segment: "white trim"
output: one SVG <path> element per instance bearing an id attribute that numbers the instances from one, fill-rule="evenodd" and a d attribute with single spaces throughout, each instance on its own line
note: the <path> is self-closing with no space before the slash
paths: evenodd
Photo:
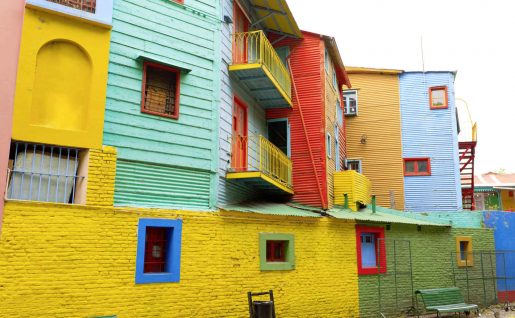
<path id="1" fill-rule="evenodd" d="M 358 100 L 358 91 L 356 90 L 346 90 L 342 92 L 342 95 L 344 98 L 342 102 L 344 106 L 343 108 L 344 110 L 344 116 L 358 116 L 359 105 Z M 350 106 L 347 101 L 345 97 L 346 94 L 351 94 L 352 92 L 355 96 L 356 102 L 356 108 L 355 112 L 351 113 L 350 110 Z"/>
<path id="2" fill-rule="evenodd" d="M 327 133 L 326 142 L 326 153 L 328 158 L 332 158 L 332 138 L 330 134 L 331 133 Z"/>
<path id="3" fill-rule="evenodd" d="M 37 9 L 41 9 L 45 11 L 49 11 L 58 12 L 62 14 L 71 16 L 82 19 L 88 20 L 93 22 L 105 26 L 110 27 L 112 26 L 113 8 L 113 0 L 101 0 L 96 2 L 96 6 L 95 13 L 91 13 L 56 3 L 45 0 L 26 0 L 26 5 L 33 8 Z"/>
<path id="4" fill-rule="evenodd" d="M 357 162 L 358 164 L 358 170 L 356 170 L 358 173 L 362 174 L 362 161 L 361 159 L 357 159 L 347 158 L 347 169 L 352 170 L 354 170 L 349 168 L 351 162 Z"/>

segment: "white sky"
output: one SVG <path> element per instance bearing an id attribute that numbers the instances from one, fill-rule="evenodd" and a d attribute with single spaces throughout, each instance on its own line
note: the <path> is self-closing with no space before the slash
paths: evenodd
<path id="1" fill-rule="evenodd" d="M 336 38 L 345 65 L 410 70 L 422 70 L 421 48 L 420 41 L 423 37 L 425 70 L 457 70 L 456 87 L 456 97 L 464 99 L 468 103 L 473 119 L 478 122 L 478 144 L 476 150 L 476 174 L 503 168 L 515 173 L 515 74 L 515 0 L 433 0 L 429 1 L 411 0 L 289 0 L 288 3 L 301 29 L 333 36 Z"/>

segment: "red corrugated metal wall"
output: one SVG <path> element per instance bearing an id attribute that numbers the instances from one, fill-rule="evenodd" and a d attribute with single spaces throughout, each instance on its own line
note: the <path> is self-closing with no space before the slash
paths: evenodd
<path id="1" fill-rule="evenodd" d="M 304 38 L 299 40 L 283 40 L 275 45 L 276 47 L 290 45 L 290 66 L 298 95 L 293 91 L 294 109 L 267 109 L 267 119 L 282 118 L 288 118 L 290 125 L 291 147 L 291 157 L 293 164 L 293 184 L 295 193 L 293 200 L 300 203 L 326 208 L 328 203 L 326 172 L 325 126 L 324 87 L 324 43 L 318 34 L 304 33 Z M 299 101 L 302 109 L 304 124 L 303 126 L 299 105 Z M 309 139 L 309 145 L 306 139 L 306 132 Z M 311 147 L 312 157 L 309 151 L 309 146 Z"/>

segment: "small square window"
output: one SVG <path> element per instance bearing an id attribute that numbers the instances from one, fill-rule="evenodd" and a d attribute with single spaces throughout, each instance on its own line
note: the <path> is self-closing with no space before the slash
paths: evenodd
<path id="1" fill-rule="evenodd" d="M 347 162 L 347 169 L 349 170 L 353 170 L 359 172 L 357 173 L 362 173 L 362 164 L 361 160 L 353 159 L 348 159 Z"/>
<path id="2" fill-rule="evenodd" d="M 141 111 L 144 113 L 178 119 L 179 115 L 180 80 L 180 70 L 172 67 L 150 62 L 144 62 L 143 71 L 143 79 L 142 94 Z"/>
<path id="3" fill-rule="evenodd" d="M 182 224 L 182 220 L 154 219 L 140 219 L 138 226 L 138 239 L 135 280 L 136 284 L 151 283 L 178 282 L 180 279 L 180 265 Z"/>
<path id="4" fill-rule="evenodd" d="M 357 94 L 357 90 L 349 90 L 343 92 L 344 113 L 347 116 L 354 116 L 358 114 Z"/>
<path id="5" fill-rule="evenodd" d="M 448 108 L 447 86 L 439 86 L 437 87 L 432 87 L 429 89 L 430 99 L 430 108 L 433 109 L 443 109 Z"/>
<path id="6" fill-rule="evenodd" d="M 356 237 L 358 264 L 358 274 L 363 275 L 386 273 L 386 254 L 384 228 L 382 227 L 372 227 L 360 225 L 356 225 Z"/>
<path id="7" fill-rule="evenodd" d="M 259 239 L 260 251 L 260 268 L 262 271 L 275 270 L 291 270 L 295 268 L 294 243 L 294 236 L 291 234 L 282 234 L 260 233 Z"/>
<path id="8" fill-rule="evenodd" d="M 404 161 L 404 175 L 407 176 L 427 176 L 431 175 L 430 163 L 430 159 L 428 158 L 405 158 Z"/>
<path id="9" fill-rule="evenodd" d="M 473 266 L 473 256 L 472 241 L 472 237 L 466 236 L 457 236 L 456 239 L 456 262 L 459 267 L 466 267 Z"/>

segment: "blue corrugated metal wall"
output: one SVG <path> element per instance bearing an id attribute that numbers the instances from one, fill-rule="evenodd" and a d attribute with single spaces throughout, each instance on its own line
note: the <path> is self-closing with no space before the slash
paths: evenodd
<path id="1" fill-rule="evenodd" d="M 400 83 L 401 117 L 403 158 L 429 157 L 431 161 L 431 176 L 404 176 L 405 198 L 405 211 L 453 211 L 462 209 L 462 202 L 458 155 L 458 140 L 455 105 L 454 74 L 450 72 L 407 72 L 400 75 Z M 435 86 L 447 86 L 449 107 L 445 109 L 431 110 L 429 106 L 429 88 Z"/>
<path id="2" fill-rule="evenodd" d="M 229 204 L 254 199 L 257 194 L 253 188 L 245 185 L 239 180 L 228 180 L 225 178 L 227 170 L 230 166 L 231 150 L 232 118 L 232 111 L 234 96 L 236 95 L 245 102 L 248 107 L 248 135 L 260 135 L 267 136 L 267 130 L 265 112 L 244 90 L 237 79 L 232 77 L 229 73 L 228 68 L 232 60 L 232 40 L 233 24 L 223 24 L 222 29 L 222 54 L 221 73 L 222 79 L 220 112 L 219 141 L 220 146 L 219 169 L 218 201 L 219 205 Z M 233 0 L 222 0 L 222 14 L 233 18 Z"/>
<path id="3" fill-rule="evenodd" d="M 190 208 L 206 207 L 205 202 L 199 203 L 194 200 L 183 200 L 164 192 L 159 196 L 162 184 L 176 184 L 175 193 L 186 192 L 195 187 L 202 190 L 201 196 L 209 198 L 207 206 L 214 207 L 216 200 L 216 177 L 218 162 L 218 115 L 220 87 L 220 21 L 218 1 L 192 0 L 180 5 L 172 1 L 150 0 L 115 0 L 110 58 L 103 144 L 115 146 L 118 150 L 119 167 L 126 167 L 130 161 L 147 163 L 145 169 L 121 169 L 116 179 L 116 204 L 148 205 L 146 198 L 138 191 L 133 191 L 124 185 L 126 180 L 136 180 L 145 185 L 145 191 L 155 193 L 156 205 Z M 162 63 L 192 70 L 181 75 L 179 119 L 177 120 L 140 113 L 142 83 L 142 56 Z M 151 178 L 147 171 L 165 169 L 169 174 L 161 173 L 158 179 Z M 198 185 L 197 175 L 209 175 L 209 180 L 202 179 L 202 186 Z"/>

